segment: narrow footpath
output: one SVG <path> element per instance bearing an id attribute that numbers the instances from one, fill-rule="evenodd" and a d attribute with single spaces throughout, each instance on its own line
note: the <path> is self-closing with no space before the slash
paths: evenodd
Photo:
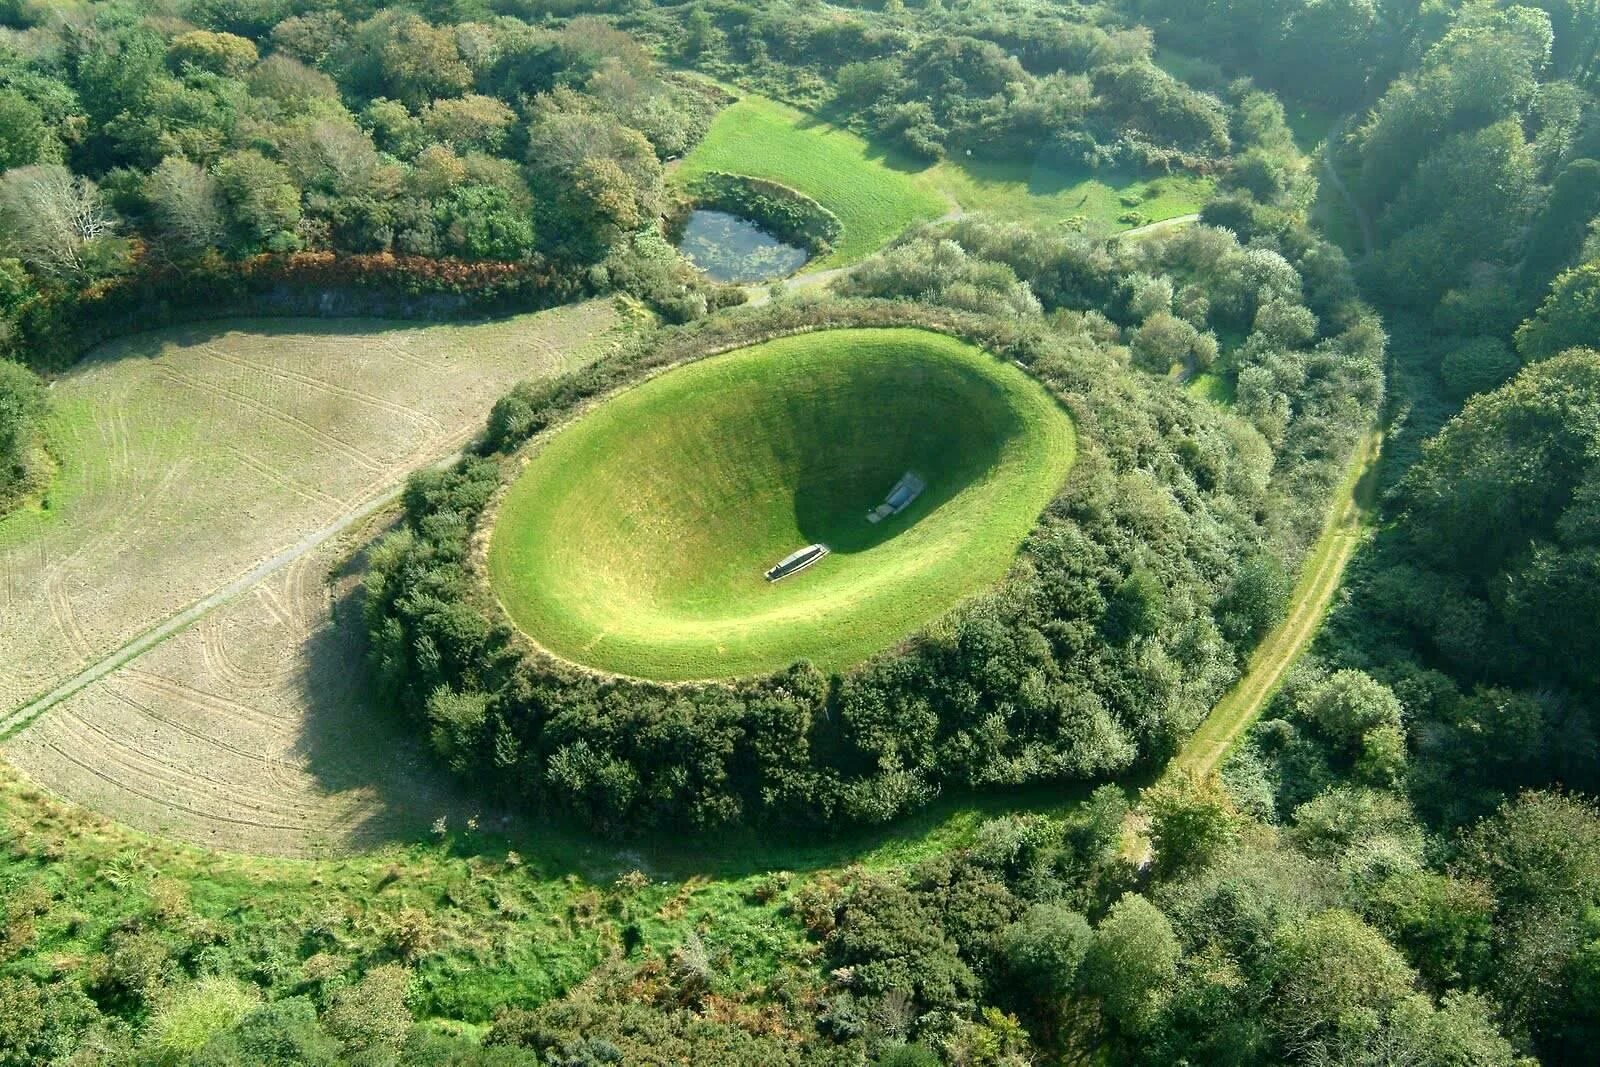
<path id="1" fill-rule="evenodd" d="M 1185 772 L 1204 776 L 1214 772 L 1243 733 L 1258 718 L 1287 671 L 1312 642 L 1342 580 L 1343 573 L 1376 509 L 1375 469 L 1383 441 L 1382 414 L 1354 451 L 1345 479 L 1332 504 L 1324 531 L 1307 559 L 1285 620 L 1258 646 L 1243 677 L 1216 706 L 1163 772 L 1163 778 Z M 1374 237 L 1370 218 L 1342 180 L 1331 160 L 1331 148 L 1343 135 L 1349 119 L 1341 118 L 1330 131 L 1322 152 L 1323 178 L 1343 200 L 1358 224 L 1365 256 L 1373 253 Z"/>
<path id="2" fill-rule="evenodd" d="M 1323 531 L 1307 558 L 1285 619 L 1259 644 L 1246 671 L 1234 688 L 1220 701 L 1164 770 L 1163 778 L 1186 772 L 1203 777 L 1215 771 L 1242 734 L 1260 715 L 1286 673 L 1310 645 L 1342 581 L 1344 570 L 1359 544 L 1376 506 L 1374 471 L 1381 447 L 1382 433 L 1375 427 L 1359 442 L 1330 511 Z"/>

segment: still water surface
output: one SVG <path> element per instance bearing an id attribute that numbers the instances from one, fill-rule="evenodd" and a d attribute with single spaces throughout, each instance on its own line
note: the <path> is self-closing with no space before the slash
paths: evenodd
<path id="1" fill-rule="evenodd" d="M 785 277 L 803 266 L 810 256 L 806 249 L 785 243 L 748 220 L 726 212 L 700 209 L 693 212 L 687 220 L 679 246 L 686 256 L 709 277 L 717 282 L 747 284 Z"/>

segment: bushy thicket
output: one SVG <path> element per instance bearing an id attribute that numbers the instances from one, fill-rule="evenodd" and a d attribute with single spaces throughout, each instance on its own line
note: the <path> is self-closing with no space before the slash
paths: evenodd
<path id="1" fill-rule="evenodd" d="M 671 55 L 704 70 L 809 107 L 819 107 L 910 155 L 934 160 L 947 154 L 1004 160 L 1037 159 L 1060 168 L 1111 163 L 1209 168 L 1230 152 L 1229 108 L 1218 96 L 1196 90 L 1157 67 L 1147 31 L 1117 24 L 1108 11 L 1041 4 L 1009 5 L 1003 19 L 982 5 L 961 5 L 933 14 L 894 7 L 823 8 L 800 3 L 751 3 L 746 0 L 710 0 L 687 6 L 666 4 L 630 13 L 620 21 Z"/>
<path id="2" fill-rule="evenodd" d="M 1327 495 L 1338 484 L 1355 441 L 1368 427 L 1382 400 L 1385 337 L 1377 318 L 1357 300 L 1343 253 L 1296 225 L 1257 234 L 1246 246 L 1229 230 L 1198 225 L 1132 242 L 1107 243 L 1074 233 L 1041 234 L 1019 225 L 977 219 L 913 235 L 835 283 L 842 294 L 922 299 L 1022 321 L 1047 320 L 1098 338 L 1120 359 L 1155 376 L 1213 374 L 1227 380 L 1235 397 L 1233 409 L 1259 433 L 1241 444 L 1257 450 L 1270 477 L 1264 514 L 1272 545 L 1282 559 L 1295 560 L 1320 529 Z"/>
<path id="3" fill-rule="evenodd" d="M 41 487 L 46 461 L 40 436 L 40 425 L 45 409 L 45 395 L 41 383 L 29 370 L 15 363 L 0 359 L 0 515 L 11 509 L 20 500 Z"/>
<path id="4" fill-rule="evenodd" d="M 439 320 L 545 309 L 610 287 L 611 276 L 561 270 L 542 260 L 520 263 L 470 262 L 388 254 L 338 255 L 329 251 L 255 255 L 239 262 L 215 257 L 181 267 L 167 264 L 104 280 L 79 292 L 55 291 L 22 307 L 8 336 L 0 337 L 0 350 L 41 371 L 65 369 L 96 344 L 142 330 L 222 316 L 339 316 Z M 702 312 L 708 299 L 703 287 L 681 289 L 663 296 L 698 298 Z M 645 295 L 658 295 L 639 280 L 627 277 L 619 287 Z M 645 258 L 630 252 L 623 257 L 631 262 Z"/>
<path id="5" fill-rule="evenodd" d="M 1499 685 L 1469 689 L 1442 672 L 1410 662 L 1404 644 L 1364 658 L 1373 673 L 1340 665 L 1360 658 L 1346 628 L 1356 612 L 1346 607 L 1344 623 L 1319 645 L 1328 658 L 1310 658 L 1297 668 L 1223 772 L 1235 841 L 1247 841 L 1258 821 L 1274 828 L 1277 856 L 1259 854 L 1242 867 L 1226 847 L 1166 892 L 1191 906 L 1172 915 L 1188 941 L 1213 953 L 1216 934 L 1231 927 L 1229 954 L 1249 971 L 1262 930 L 1304 923 L 1316 901 L 1347 910 L 1349 923 L 1369 926 L 1365 966 L 1339 950 L 1323 967 L 1329 998 L 1351 1000 L 1376 993 L 1351 981 L 1352 974 L 1394 972 L 1387 1011 L 1397 1011 L 1419 987 L 1440 998 L 1438 1022 L 1451 1032 L 1446 1045 L 1418 1062 L 1508 1062 L 1509 1048 L 1495 1053 L 1490 1019 L 1520 1053 L 1536 1053 L 1542 1063 L 1582 1062 L 1600 1030 L 1593 990 L 1600 883 L 1600 811 L 1581 795 L 1518 790 L 1550 776 L 1557 761 L 1574 772 L 1572 783 L 1592 782 L 1592 736 L 1552 702 Z M 1319 1050 L 1369 1048 L 1381 1040 L 1383 1009 L 1353 1026 L 1324 1015 L 1320 1028 L 1300 1013 L 1329 999 L 1296 1002 L 1288 1021 Z M 1190 1021 L 1188 1040 L 1238 1042 L 1260 1032 L 1248 1000 L 1228 994 L 1226 1012 Z M 1379 621 L 1366 646 L 1375 651 L 1399 636 Z M 1374 596 L 1369 578 L 1354 585 L 1355 606 Z M 1181 826 L 1204 823 L 1192 800 Z M 1471 1040 L 1458 1028 L 1473 1017 Z M 1199 835 L 1182 838 L 1191 850 Z"/>
<path id="6" fill-rule="evenodd" d="M 706 129 L 719 101 L 715 89 L 664 73 L 628 35 L 592 18 L 542 26 L 483 6 L 269 3 L 254 10 L 202 0 L 162 5 L 133 0 L 80 6 L 12 5 L 0 49 L 0 352 L 38 366 L 61 361 L 60 333 L 92 323 L 106 287 L 215 290 L 236 283 L 237 264 L 300 253 L 353 259 L 342 272 L 370 288 L 458 292 L 490 264 L 516 279 L 488 279 L 503 304 L 517 285 L 556 273 L 623 285 L 685 317 L 682 294 L 701 309 L 710 298 L 692 271 L 662 261 L 635 236 L 655 228 L 665 202 L 662 161 L 682 154 Z"/>
<path id="7" fill-rule="evenodd" d="M 1104 776 L 1171 752 L 1230 681 L 1255 625 L 1241 626 L 1230 644 L 1213 613 L 1220 600 L 1242 612 L 1275 610 L 1275 605 L 1245 606 L 1236 594 L 1242 562 L 1273 549 L 1266 527 L 1271 456 L 1255 431 L 1172 388 L 1131 375 L 1089 330 L 1002 322 L 941 310 L 879 303 L 788 305 L 666 332 L 631 353 L 552 384 L 523 387 L 495 408 L 483 454 L 454 471 L 418 477 L 406 491 L 407 527 L 375 552 L 367 606 L 375 667 L 384 687 L 428 729 L 440 754 L 511 800 L 568 808 L 601 826 L 637 829 L 666 824 L 708 828 L 744 821 L 877 824 L 919 807 L 939 790 Z M 602 678 L 525 651 L 485 597 L 469 556 L 478 520 L 501 479 L 499 454 L 570 414 L 575 406 L 657 367 L 797 329 L 899 323 L 924 324 L 966 336 L 1003 358 L 1021 361 L 1064 401 L 1078 426 L 1081 455 L 1059 499 L 1041 519 L 1009 578 L 908 642 L 842 678 L 827 678 L 806 664 L 738 684 L 668 686 Z"/>
<path id="8" fill-rule="evenodd" d="M 1354 569 L 1352 602 L 1335 615 L 1328 641 L 1330 657 L 1367 668 L 1395 686 L 1409 709 L 1414 741 L 1428 757 L 1423 771 L 1413 776 L 1416 803 L 1428 816 L 1452 824 L 1472 819 L 1509 789 L 1558 783 L 1589 790 L 1600 786 L 1594 755 L 1600 748 L 1600 683 L 1590 653 L 1600 609 L 1593 601 L 1600 534 L 1596 514 L 1596 427 L 1600 414 L 1600 356 L 1589 350 L 1578 350 L 1526 368 L 1514 381 L 1476 398 L 1432 440 L 1390 494 L 1392 523 Z"/>

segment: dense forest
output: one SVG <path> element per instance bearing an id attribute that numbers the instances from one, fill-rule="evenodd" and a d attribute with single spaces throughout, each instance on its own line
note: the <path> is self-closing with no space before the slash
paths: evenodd
<path id="1" fill-rule="evenodd" d="M 500 1011 L 460 1025 L 448 992 L 484 951 L 450 929 L 466 920 L 534 924 L 511 852 L 392 912 L 328 903 L 271 923 L 252 904 L 158 878 L 140 893 L 102 892 L 107 923 L 87 919 L 89 885 L 132 885 L 134 864 L 62 866 L 68 817 L 9 818 L 1 838 L 0 1063 L 563 1064 L 690 1062 L 1016 1067 L 1030 1063 L 1503 1065 L 1590 1062 L 1600 1030 L 1600 676 L 1593 653 L 1600 610 L 1600 6 L 1590 0 L 1169 0 L 808 3 L 492 0 L 380 5 L 353 0 L 0 1 L 0 411 L 0 510 L 42 494 L 50 469 L 38 368 L 59 366 L 167 279 L 239 298 L 313 278 L 424 298 L 494 285 L 498 308 L 625 290 L 673 322 L 584 373 L 508 394 L 467 462 L 410 482 L 400 531 L 372 551 L 366 616 L 375 682 L 440 755 L 500 800 L 574 815 L 611 837 L 780 824 L 888 823 L 948 792 L 1159 771 L 1280 617 L 1357 439 L 1384 414 L 1377 519 L 1322 633 L 1216 777 L 1169 776 L 1141 793 L 1103 784 L 1065 814 L 1014 813 L 977 822 L 959 843 L 892 865 L 760 877 L 739 891 L 791 930 L 798 948 L 748 981 L 753 942 L 719 941 L 715 920 L 659 944 L 661 911 L 640 874 L 569 903 L 558 922 L 608 946 L 586 978 L 501 990 Z M 1067 404 L 1088 447 L 1007 581 L 901 651 L 837 679 L 803 666 L 745 686 L 669 689 L 599 680 L 527 654 L 480 601 L 470 535 L 518 447 L 638 375 L 732 344 L 819 324 L 912 321 L 969 337 L 1026 366 Z M 661 238 L 666 166 L 703 135 L 726 94 L 692 71 L 805 106 L 909 159 L 972 158 L 1216 175 L 1200 224 L 1133 241 L 974 216 L 915 229 L 833 283 L 832 292 L 717 314 L 740 296 L 703 283 Z"/>

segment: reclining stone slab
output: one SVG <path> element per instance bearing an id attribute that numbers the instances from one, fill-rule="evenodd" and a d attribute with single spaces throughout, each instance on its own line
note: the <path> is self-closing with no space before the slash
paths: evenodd
<path id="1" fill-rule="evenodd" d="M 907 471 L 890 491 L 884 502 L 867 514 L 867 521 L 874 524 L 903 511 L 913 503 L 926 487 L 925 481 L 913 471 Z"/>
<path id="2" fill-rule="evenodd" d="M 767 582 L 775 582 L 806 568 L 819 560 L 830 552 L 825 544 L 812 544 L 793 553 L 765 572 Z"/>

